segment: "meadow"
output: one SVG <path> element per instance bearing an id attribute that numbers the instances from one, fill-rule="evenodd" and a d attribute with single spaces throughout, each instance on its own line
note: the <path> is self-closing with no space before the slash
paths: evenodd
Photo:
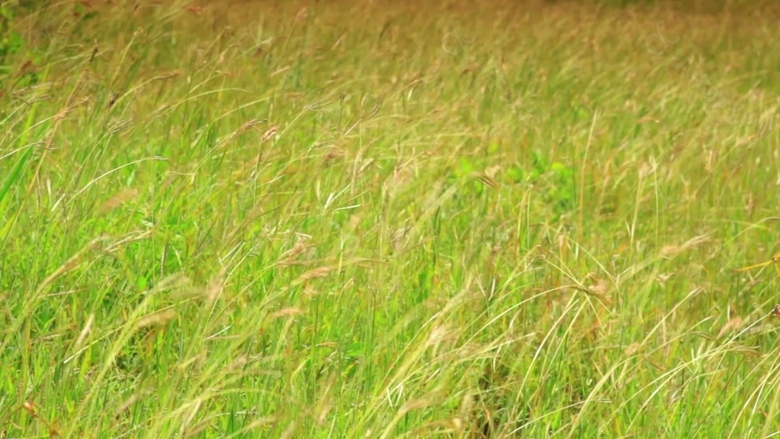
<path id="1" fill-rule="evenodd" d="M 92 0 L 2 7 L 5 24 L 0 57 L 0 438 L 619 438 L 762 438 L 780 435 L 780 348 L 777 316 L 780 238 L 780 129 L 780 9 L 771 2 L 613 3 L 493 0 L 488 2 L 272 1 L 142 2 Z"/>

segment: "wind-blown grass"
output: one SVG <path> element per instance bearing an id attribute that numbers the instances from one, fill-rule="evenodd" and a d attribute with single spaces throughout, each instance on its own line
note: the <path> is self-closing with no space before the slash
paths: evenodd
<path id="1" fill-rule="evenodd" d="M 196 4 L 95 5 L 65 2 L 19 16 L 17 26 L 28 45 L 10 58 L 0 117 L 0 437 L 482 437 L 767 437 L 780 430 L 776 326 L 769 313 L 779 298 L 773 265 L 737 273 L 736 268 L 768 260 L 776 253 L 780 174 L 777 119 L 780 56 L 776 8 L 772 4 L 697 12 L 652 5 L 625 7 L 495 1 L 489 5 L 344 2 Z"/>

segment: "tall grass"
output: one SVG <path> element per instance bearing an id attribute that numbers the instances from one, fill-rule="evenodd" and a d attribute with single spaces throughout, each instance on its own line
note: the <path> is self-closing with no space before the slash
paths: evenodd
<path id="1" fill-rule="evenodd" d="M 769 260 L 776 251 L 780 174 L 777 120 L 780 62 L 777 10 L 771 3 L 744 9 L 735 3 L 702 12 L 650 5 L 619 7 L 557 2 L 425 5 L 352 2 L 166 3 L 57 2 L 18 17 L 16 26 L 27 45 L 9 58 L 0 121 L 0 437 L 454 437 L 768 437 L 780 431 L 777 327 L 770 314 L 778 299 L 775 266 L 737 272 L 735 268 Z"/>

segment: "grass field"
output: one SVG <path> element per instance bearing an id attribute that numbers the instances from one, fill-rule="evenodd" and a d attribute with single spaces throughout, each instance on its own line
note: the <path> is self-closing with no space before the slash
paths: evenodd
<path id="1" fill-rule="evenodd" d="M 62 2 L 19 12 L 12 22 L 18 44 L 3 56 L 0 126 L 0 438 L 515 438 L 761 438 L 780 434 L 780 347 L 773 307 L 780 302 L 778 267 L 770 262 L 780 247 L 780 133 L 777 122 L 780 88 L 780 11 L 772 3 L 692 2 L 685 7 L 496 0 L 482 4 L 321 0 L 317 2 Z"/>

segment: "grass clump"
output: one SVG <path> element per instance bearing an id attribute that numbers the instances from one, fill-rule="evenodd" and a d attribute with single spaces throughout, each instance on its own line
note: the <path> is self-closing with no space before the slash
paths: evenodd
<path id="1" fill-rule="evenodd" d="M 659 4 L 612 6 L 566 2 L 496 2 L 487 5 L 354 2 L 166 3 L 108 4 L 61 2 L 24 10 L 12 22 L 24 44 L 5 56 L 0 145 L 0 437 L 513 437 L 767 437 L 777 432 L 778 388 L 776 326 L 770 318 L 778 284 L 772 264 L 741 272 L 734 269 L 771 259 L 777 250 L 778 146 L 777 10 L 772 3 L 677 9 Z"/>

